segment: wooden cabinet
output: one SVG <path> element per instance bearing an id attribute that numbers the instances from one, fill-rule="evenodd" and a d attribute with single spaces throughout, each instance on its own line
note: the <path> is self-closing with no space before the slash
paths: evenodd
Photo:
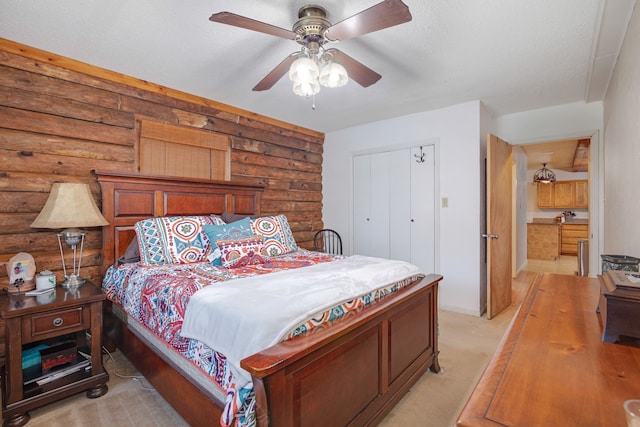
<path id="1" fill-rule="evenodd" d="M 614 343 L 617 341 L 623 341 L 632 338 L 640 339 L 640 322 L 636 321 L 640 318 L 640 289 L 624 286 L 624 284 L 631 284 L 626 277 L 625 273 L 631 273 L 623 271 L 610 270 L 605 274 L 598 276 L 601 287 L 601 295 L 598 306 L 603 325 L 603 330 L 602 341 Z"/>
<path id="2" fill-rule="evenodd" d="M 588 239 L 589 235 L 588 224 L 566 224 L 566 223 L 561 226 L 562 229 L 561 234 L 561 249 L 560 253 L 563 255 L 577 255 L 578 249 L 578 240 L 583 239 Z"/>
<path id="3" fill-rule="evenodd" d="M 581 180 L 579 181 L 574 181 L 575 185 L 575 208 L 589 208 L 589 186 L 587 180 Z"/>
<path id="4" fill-rule="evenodd" d="M 527 259 L 556 260 L 560 252 L 560 226 L 557 224 L 529 223 L 527 226 Z"/>
<path id="5" fill-rule="evenodd" d="M 554 187 L 554 207 L 564 208 L 568 208 L 575 207 L 575 186 L 574 181 L 558 181 L 553 183 Z"/>
<path id="6" fill-rule="evenodd" d="M 0 312 L 5 323 L 4 338 L 6 349 L 6 360 L 2 374 L 2 413 L 5 426 L 22 426 L 29 421 L 28 411 L 84 390 L 88 398 L 98 398 L 107 392 L 108 373 L 103 368 L 101 350 L 102 307 L 105 296 L 101 289 L 91 284 L 87 284 L 74 291 L 58 287 L 46 298 L 16 294 L 0 295 Z M 37 371 L 33 380 L 27 380 L 24 375 L 22 361 L 23 351 L 31 345 L 43 343 L 55 343 L 62 339 L 68 340 L 69 335 L 75 336 L 74 342 L 87 344 L 91 362 L 85 366 L 78 363 L 78 370 L 71 367 L 65 372 L 58 370 L 52 376 L 36 378 L 43 373 Z"/>
<path id="7" fill-rule="evenodd" d="M 554 208 L 554 187 L 553 183 L 537 183 L 537 203 L 539 208 Z"/>
<path id="8" fill-rule="evenodd" d="M 568 181 L 557 181 L 553 183 L 537 183 L 537 204 L 539 208 L 589 208 L 588 191 L 588 180 L 570 180 Z"/>

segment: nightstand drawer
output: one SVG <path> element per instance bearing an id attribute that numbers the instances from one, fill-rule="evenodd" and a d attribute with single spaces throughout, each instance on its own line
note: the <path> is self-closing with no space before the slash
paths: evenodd
<path id="1" fill-rule="evenodd" d="M 57 336 L 61 334 L 69 333 L 89 328 L 90 326 L 90 310 L 84 308 L 84 306 L 70 308 L 23 317 L 23 341 L 28 342 L 32 340 L 37 340 L 44 339 L 50 336 Z"/>

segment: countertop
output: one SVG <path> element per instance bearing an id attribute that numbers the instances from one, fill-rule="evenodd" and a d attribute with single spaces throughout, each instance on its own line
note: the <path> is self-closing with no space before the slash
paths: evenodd
<path id="1" fill-rule="evenodd" d="M 588 219 L 575 219 L 571 221 L 567 221 L 564 223 L 558 223 L 556 219 L 554 218 L 533 218 L 531 222 L 528 223 L 531 224 L 538 224 L 545 225 L 543 224 L 551 225 L 574 224 L 581 224 L 588 225 L 589 221 Z"/>

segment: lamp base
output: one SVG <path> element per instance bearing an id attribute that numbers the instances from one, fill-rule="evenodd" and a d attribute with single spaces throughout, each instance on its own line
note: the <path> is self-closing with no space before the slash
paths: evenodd
<path id="1" fill-rule="evenodd" d="M 81 278 L 76 274 L 72 274 L 68 276 L 67 276 L 65 281 L 60 284 L 60 286 L 64 288 L 70 289 L 76 288 L 85 284 L 86 280 Z"/>

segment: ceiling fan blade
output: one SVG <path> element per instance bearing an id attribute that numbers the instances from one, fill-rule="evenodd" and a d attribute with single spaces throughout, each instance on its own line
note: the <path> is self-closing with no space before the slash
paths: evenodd
<path id="1" fill-rule="evenodd" d="M 242 16 L 228 12 L 221 12 L 212 15 L 209 19 L 211 21 L 225 24 L 247 29 L 268 34 L 287 39 L 295 40 L 299 36 L 292 31 L 268 24 Z"/>
<path id="2" fill-rule="evenodd" d="M 270 89 L 273 85 L 287 73 L 291 65 L 299 54 L 299 52 L 294 52 L 288 56 L 278 65 L 261 80 L 252 90 L 255 91 L 262 91 Z"/>
<path id="3" fill-rule="evenodd" d="M 412 17 L 408 7 L 400 0 L 386 0 L 371 7 L 328 28 L 324 36 L 331 41 L 344 41 L 362 35 L 411 21 Z"/>
<path id="4" fill-rule="evenodd" d="M 342 65 L 346 69 L 350 79 L 354 80 L 363 87 L 367 87 L 377 82 L 381 77 L 381 75 L 372 70 L 343 52 L 336 49 L 328 49 L 327 53 L 333 55 L 334 59 Z"/>

